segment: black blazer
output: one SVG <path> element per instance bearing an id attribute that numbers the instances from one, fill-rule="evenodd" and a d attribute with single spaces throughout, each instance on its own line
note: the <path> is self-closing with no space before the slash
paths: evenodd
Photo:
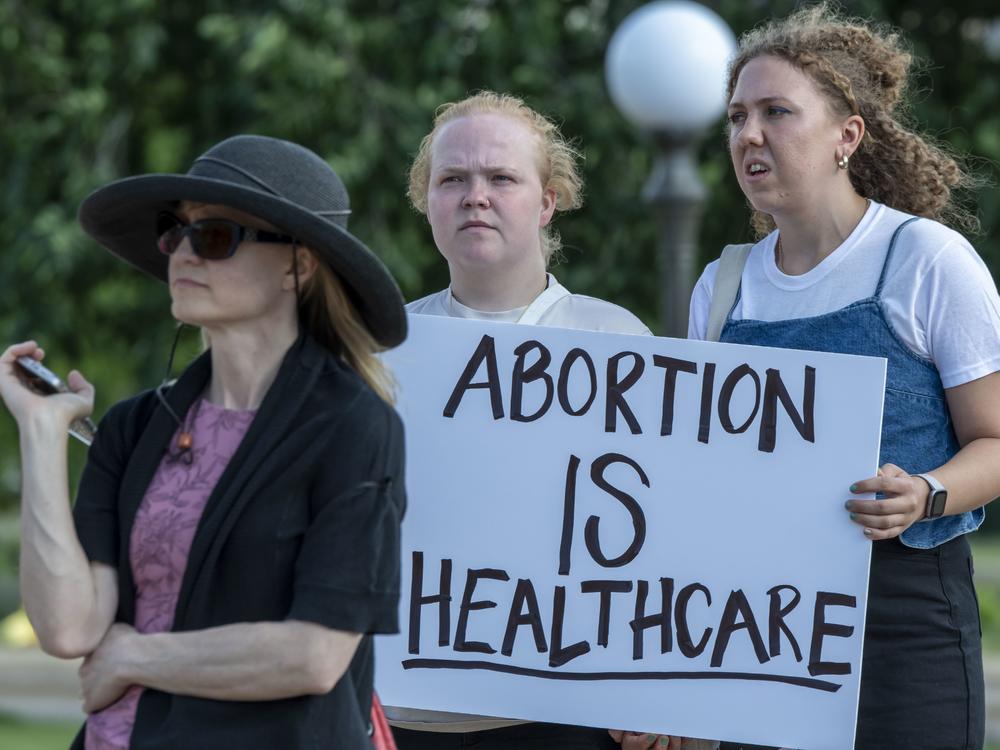
<path id="1" fill-rule="evenodd" d="M 194 537 L 177 604 L 173 631 L 188 631 L 234 623 L 293 619 L 315 622 L 331 628 L 367 634 L 396 632 L 399 589 L 399 526 L 405 508 L 402 425 L 396 413 L 335 355 L 303 336 L 290 349 L 251 426 L 209 498 Z M 261 702 L 216 701 L 144 690 L 130 744 L 133 749 L 278 747 L 283 748 L 369 748 L 367 732 L 373 674 L 372 643 L 366 636 L 345 675 L 330 694 Z M 74 513 L 78 535 L 89 558 L 117 567 L 119 584 L 118 622 L 134 623 L 135 593 L 128 547 L 136 511 L 177 427 L 151 391 L 115 405 L 101 422 L 80 483 Z M 176 414 L 183 415 L 206 386 L 212 369 L 208 352 L 192 363 L 166 395 Z"/>

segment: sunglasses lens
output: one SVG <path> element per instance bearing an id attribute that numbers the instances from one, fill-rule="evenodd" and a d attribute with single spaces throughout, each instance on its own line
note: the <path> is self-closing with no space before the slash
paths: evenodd
<path id="1" fill-rule="evenodd" d="M 182 226 L 179 220 L 171 214 L 167 213 L 161 213 L 158 217 L 156 226 L 157 246 L 160 252 L 168 255 L 173 253 L 179 244 L 183 235 Z"/>
<path id="2" fill-rule="evenodd" d="M 230 257 L 239 243 L 238 231 L 238 225 L 227 221 L 206 220 L 198 223 L 192 227 L 192 236 L 193 248 L 199 257 L 209 260 L 220 260 Z"/>
<path id="3" fill-rule="evenodd" d="M 219 219 L 215 220 L 211 219 L 186 225 L 172 213 L 164 212 L 158 216 L 156 228 L 158 249 L 163 253 L 169 255 L 176 251 L 185 235 L 189 236 L 193 252 L 199 257 L 208 260 L 221 260 L 231 257 L 242 238 L 242 227 L 234 222 Z"/>

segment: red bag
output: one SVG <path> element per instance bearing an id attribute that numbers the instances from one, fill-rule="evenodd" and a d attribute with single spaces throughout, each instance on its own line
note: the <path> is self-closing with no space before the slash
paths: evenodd
<path id="1" fill-rule="evenodd" d="M 371 722 L 373 729 L 372 739 L 374 750 L 397 750 L 391 730 L 387 721 L 377 694 L 373 692 L 372 701 L 371 718 Z"/>

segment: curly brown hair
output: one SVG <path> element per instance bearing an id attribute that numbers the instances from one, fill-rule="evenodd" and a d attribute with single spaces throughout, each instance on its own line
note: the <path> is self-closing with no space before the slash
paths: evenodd
<path id="1" fill-rule="evenodd" d="M 975 215 L 957 203 L 953 189 L 978 187 L 979 181 L 965 170 L 948 150 L 905 126 L 906 96 L 913 58 L 897 31 L 858 19 L 843 17 L 826 2 L 799 10 L 783 19 L 773 20 L 742 34 L 736 54 L 730 65 L 726 100 L 731 98 L 740 74 L 749 61 L 765 54 L 785 60 L 810 77 L 827 100 L 835 116 L 861 115 L 867 130 L 849 165 L 850 180 L 858 194 L 908 213 L 940 221 L 972 234 L 980 229 Z M 753 211 L 752 226 L 761 236 L 774 229 L 773 217 L 763 212 Z"/>
<path id="2" fill-rule="evenodd" d="M 582 204 L 583 181 L 577 166 L 580 155 L 574 146 L 564 138 L 556 124 L 515 96 L 488 91 L 480 91 L 460 101 L 443 104 L 436 111 L 432 129 L 422 140 L 410 169 L 407 195 L 415 208 L 426 215 L 427 197 L 431 167 L 431 151 L 436 135 L 445 124 L 453 120 L 478 114 L 500 114 L 521 121 L 538 137 L 540 158 L 539 173 L 543 189 L 552 189 L 556 195 L 556 211 L 565 211 L 579 208 Z M 551 223 L 541 229 L 541 248 L 546 264 L 560 247 L 560 236 Z"/>

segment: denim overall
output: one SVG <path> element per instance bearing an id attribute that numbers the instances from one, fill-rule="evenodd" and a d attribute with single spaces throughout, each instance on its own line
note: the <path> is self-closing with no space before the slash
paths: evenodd
<path id="1" fill-rule="evenodd" d="M 971 554 L 964 534 L 980 526 L 986 512 L 981 509 L 913 525 L 897 539 L 873 542 L 856 748 L 911 748 L 952 750 L 983 747 L 985 714 L 979 615 L 972 580 Z M 943 464 L 959 450 L 939 374 L 933 364 L 917 357 L 895 334 L 884 312 L 880 295 L 898 238 L 912 218 L 902 223 L 892 236 L 874 294 L 836 311 L 811 317 L 770 322 L 732 319 L 731 309 L 720 339 L 725 342 L 882 357 L 888 359 L 880 463 L 893 463 L 912 474 L 930 471 Z"/>

